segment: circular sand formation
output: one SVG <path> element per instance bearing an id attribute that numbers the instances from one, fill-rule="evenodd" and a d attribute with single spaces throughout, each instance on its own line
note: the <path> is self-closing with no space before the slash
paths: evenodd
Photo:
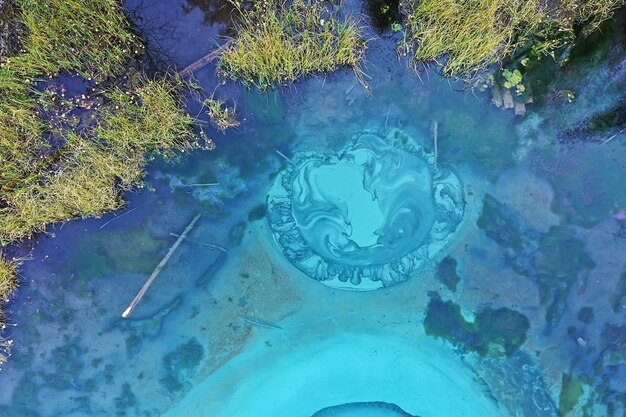
<path id="1" fill-rule="evenodd" d="M 461 182 L 454 172 L 436 165 L 435 157 L 400 131 L 395 131 L 391 136 L 383 138 L 372 133 L 360 133 L 335 154 L 308 152 L 296 154 L 292 162 L 276 179 L 268 195 L 268 219 L 276 241 L 289 261 L 310 277 L 332 287 L 347 289 L 368 290 L 389 286 L 407 280 L 422 268 L 448 241 L 463 216 L 464 202 Z"/>

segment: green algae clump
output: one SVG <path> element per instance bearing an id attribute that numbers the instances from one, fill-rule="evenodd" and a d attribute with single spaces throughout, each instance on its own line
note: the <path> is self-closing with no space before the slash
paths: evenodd
<path id="1" fill-rule="evenodd" d="M 519 312 L 503 307 L 497 309 L 485 308 L 475 313 L 475 321 L 468 321 L 461 312 L 461 307 L 451 300 L 443 301 L 437 293 L 431 293 L 424 323 L 425 334 L 447 340 L 463 352 L 475 352 L 482 356 L 498 357 L 503 356 L 509 356 L 520 348 L 526 342 L 526 334 L 530 327 L 528 318 Z"/>

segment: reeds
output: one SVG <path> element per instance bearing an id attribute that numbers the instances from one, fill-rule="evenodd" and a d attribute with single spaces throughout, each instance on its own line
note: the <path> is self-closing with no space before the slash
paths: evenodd
<path id="1" fill-rule="evenodd" d="M 359 77 L 366 44 L 361 38 L 361 31 L 356 22 L 350 19 L 340 22 L 335 13 L 328 8 L 327 3 L 317 0 L 294 0 L 288 3 L 282 3 L 278 0 L 268 0 L 261 2 L 256 2 L 250 10 L 240 10 L 241 19 L 237 27 L 237 35 L 225 48 L 219 59 L 218 68 L 222 76 L 264 89 L 274 86 L 292 82 L 305 75 L 334 71 L 342 66 L 351 67 Z"/>

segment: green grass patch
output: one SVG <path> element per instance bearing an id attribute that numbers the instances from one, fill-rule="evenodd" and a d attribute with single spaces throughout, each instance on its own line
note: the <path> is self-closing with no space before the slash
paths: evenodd
<path id="1" fill-rule="evenodd" d="M 35 180 L 23 182 L 17 187 L 4 190 L 0 195 L 0 243 L 6 244 L 27 237 L 33 233 L 44 231 L 48 224 L 83 217 L 96 216 L 121 207 L 120 192 L 139 184 L 144 174 L 143 169 L 150 154 L 157 152 L 166 157 L 173 156 L 176 151 L 194 147 L 192 127 L 195 121 L 181 109 L 179 93 L 184 84 L 179 78 L 171 77 L 158 80 L 152 80 L 143 78 L 133 81 L 134 85 L 126 86 L 123 90 L 117 87 L 105 90 L 106 104 L 95 111 L 96 125 L 85 133 L 65 132 L 64 145 L 47 158 L 48 164 L 32 170 Z"/>
<path id="2" fill-rule="evenodd" d="M 444 75 L 471 78 L 491 65 L 517 53 L 531 52 L 535 55 L 549 54 L 575 40 L 575 25 L 584 27 L 581 32 L 585 35 L 598 28 L 601 22 L 612 16 L 613 11 L 624 4 L 624 0 L 563 0 L 549 5 L 539 0 L 409 0 L 403 3 L 403 11 L 406 17 L 406 29 L 405 40 L 401 46 L 404 51 L 413 50 L 414 62 L 421 63 L 435 61 L 442 66 Z"/>
<path id="3" fill-rule="evenodd" d="M 14 261 L 8 261 L 0 252 L 0 303 L 6 301 L 13 292 L 18 286 L 17 281 L 17 263 Z M 2 324 L 2 316 L 0 310 L 0 327 Z"/>
<path id="4" fill-rule="evenodd" d="M 365 43 L 361 37 L 361 31 L 357 23 L 351 19 L 340 21 L 331 4 L 320 0 L 298 0 L 282 3 L 278 0 L 269 0 L 262 2 L 255 2 L 249 10 L 240 10 L 241 18 L 238 24 L 236 37 L 226 44 L 219 59 L 218 70 L 221 76 L 263 89 L 292 82 L 305 75 L 330 72 L 344 66 L 352 68 L 360 78 L 362 74 L 360 67 L 364 57 Z"/>
<path id="5" fill-rule="evenodd" d="M 142 53 L 143 46 L 140 40 L 132 31 L 119 0 L 15 0 L 21 12 L 20 20 L 25 27 L 27 35 L 23 42 L 23 48 L 26 52 L 10 59 L 11 67 L 20 77 L 31 77 L 45 75 L 53 75 L 63 71 L 77 72 L 87 78 L 93 77 L 99 80 L 122 73 L 129 59 Z"/>
<path id="6" fill-rule="evenodd" d="M 6 326 L 5 322 L 6 318 L 2 306 L 9 298 L 18 286 L 17 279 L 17 262 L 7 260 L 0 252 L 0 369 L 9 357 L 12 341 L 4 339 L 1 335 Z"/>

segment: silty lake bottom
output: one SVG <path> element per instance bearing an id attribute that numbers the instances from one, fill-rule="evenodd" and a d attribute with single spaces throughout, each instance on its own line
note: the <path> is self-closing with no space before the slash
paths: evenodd
<path id="1" fill-rule="evenodd" d="M 573 103 L 556 94 L 530 105 L 523 117 L 492 106 L 489 92 L 474 94 L 432 72 L 421 72 L 421 81 L 395 53 L 392 33 L 374 36 L 368 50 L 369 95 L 349 71 L 308 79 L 282 90 L 261 93 L 228 83 L 216 89 L 221 98 L 236 101 L 243 125 L 225 135 L 214 132 L 217 149 L 183 156 L 176 164 L 154 163 L 144 189 L 127 195 L 127 211 L 65 224 L 21 250 L 32 258 L 22 267 L 20 292 L 11 305 L 13 354 L 0 375 L 0 416 L 55 416 L 367 417 L 406 416 L 441 417 L 626 416 L 626 217 L 626 137 L 611 125 L 597 120 L 624 121 L 626 62 L 623 16 L 619 16 L 591 48 L 576 50 L 564 70 L 544 75 L 547 88 L 575 91 Z M 212 2 L 154 1 L 126 2 L 127 10 L 164 61 L 182 68 L 212 49 L 229 19 L 213 14 Z M 196 214 L 201 217 L 129 319 L 120 317 L 149 274 Z M 209 93 L 219 85 L 211 65 L 195 75 Z M 346 2 L 347 9 L 360 14 L 360 3 Z"/>

